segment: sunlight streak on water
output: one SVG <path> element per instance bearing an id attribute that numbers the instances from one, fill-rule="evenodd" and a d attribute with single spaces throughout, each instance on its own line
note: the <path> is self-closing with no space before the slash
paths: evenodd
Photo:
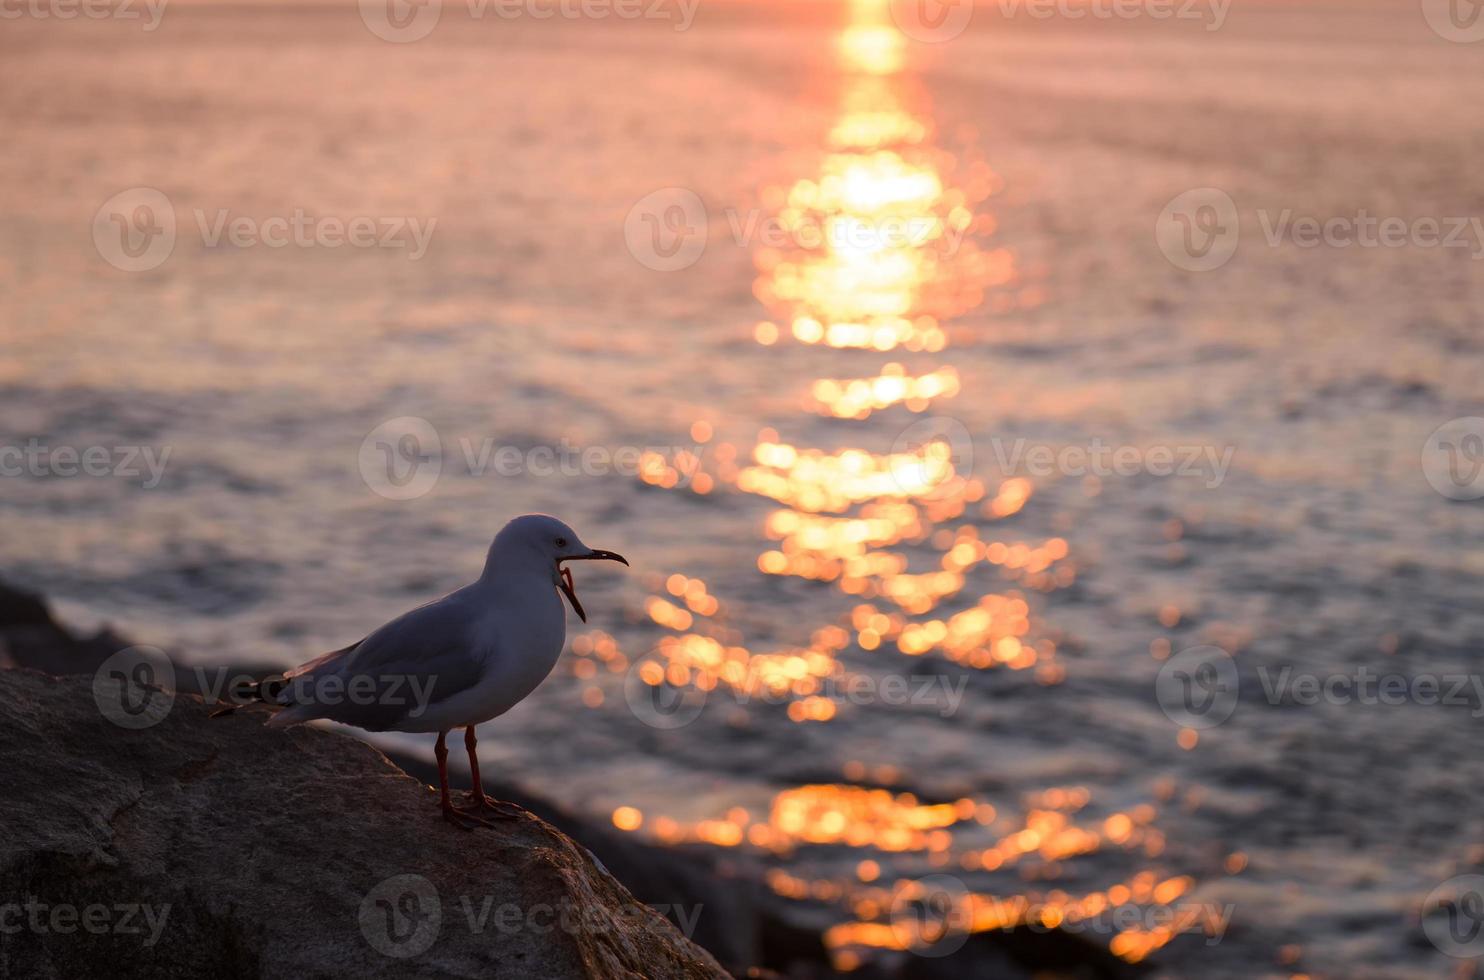
<path id="1" fill-rule="evenodd" d="M 752 649 L 703 580 L 676 573 L 643 607 L 648 620 L 665 632 L 639 672 L 644 684 L 783 698 L 795 724 L 829 724 L 854 707 L 827 696 L 826 685 L 851 679 L 842 656 L 936 658 L 976 671 L 1031 671 L 1037 683 L 1053 687 L 1065 680 L 1054 629 L 1045 622 L 1034 596 L 1072 586 L 1078 572 L 1066 538 L 1030 541 L 1002 538 L 995 525 L 1026 508 L 1036 492 L 1032 481 L 1013 477 L 991 486 L 962 472 L 952 430 L 908 428 L 890 452 L 798 445 L 765 428 L 749 452 L 724 442 L 704 461 L 691 455 L 649 460 L 642 481 L 681 493 L 692 472 L 691 493 L 735 492 L 776 502 L 761 530 L 772 545 L 758 555 L 757 569 L 768 576 L 828 584 L 855 603 L 837 621 L 814 626 L 805 645 L 765 652 Z M 990 289 L 1016 284 L 1015 262 L 1007 251 L 983 246 L 995 223 L 981 205 L 999 182 L 989 170 L 936 148 L 931 117 L 910 109 L 904 42 L 880 2 L 857 0 L 838 44 L 845 88 L 818 174 L 761 192 L 791 240 L 788 248 L 757 247 L 755 293 L 769 313 L 754 329 L 756 343 L 933 355 L 949 346 L 950 321 L 983 304 Z M 765 815 L 734 805 L 722 816 L 689 822 L 624 806 L 614 812 L 614 825 L 665 842 L 747 847 L 785 862 L 805 848 L 842 848 L 927 858 L 928 868 L 951 868 L 967 876 L 1013 868 L 1027 881 L 1054 881 L 1067 863 L 1109 849 L 1155 859 L 1165 847 L 1153 805 L 1079 821 L 1091 794 L 1081 787 L 1046 790 L 1014 818 L 983 798 L 930 803 L 862 780 L 870 770 L 861 763 L 844 783 L 803 785 L 778 791 Z M 800 868 L 774 866 L 765 881 L 781 897 L 834 904 L 845 918 L 825 935 L 838 969 L 853 969 L 879 948 L 904 949 L 914 942 L 888 914 L 914 879 L 867 857 L 847 876 L 811 876 Z M 1168 905 L 1190 888 L 1189 877 L 1138 866 L 1106 888 L 1086 892 L 1020 887 L 1007 895 L 966 890 L 956 911 L 969 932 L 1095 918 L 1114 905 Z M 893 408 L 917 415 L 958 394 L 965 383 L 951 364 L 912 365 L 899 359 L 883 363 L 873 377 L 817 378 L 800 408 L 825 417 L 858 420 Z M 1110 952 L 1137 962 L 1179 931 L 1130 927 L 1109 936 Z M 589 677 L 629 662 L 601 633 L 578 648 Z M 991 576 L 1014 587 L 990 591 L 979 581 Z"/>

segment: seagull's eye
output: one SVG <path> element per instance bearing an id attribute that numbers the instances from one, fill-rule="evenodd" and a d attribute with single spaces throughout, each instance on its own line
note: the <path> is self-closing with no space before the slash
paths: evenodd
<path id="1" fill-rule="evenodd" d="M 565 538 L 561 537 L 557 537 L 555 540 L 555 545 L 560 548 L 566 547 L 568 542 Z"/>

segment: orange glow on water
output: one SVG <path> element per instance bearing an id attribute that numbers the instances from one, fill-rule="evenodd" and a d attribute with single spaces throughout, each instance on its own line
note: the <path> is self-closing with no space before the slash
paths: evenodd
<path id="1" fill-rule="evenodd" d="M 899 71 L 903 68 L 906 38 L 892 25 L 888 0 L 851 0 L 851 22 L 841 33 L 838 43 L 838 49 L 842 63 L 847 69 L 873 75 L 889 75 Z"/>
<path id="2" fill-rule="evenodd" d="M 780 793 L 774 800 L 770 823 L 785 841 L 817 844 L 842 843 L 855 847 L 874 846 L 887 851 L 920 850 L 929 847 L 930 831 L 952 825 L 962 819 L 962 811 L 953 804 L 922 805 L 910 794 L 893 794 L 886 790 L 834 785 L 802 786 Z"/>
<path id="3" fill-rule="evenodd" d="M 971 174 L 962 187 L 948 184 L 944 174 L 960 165 L 951 155 L 928 147 L 932 125 L 910 109 L 898 78 L 905 40 L 893 24 L 887 4 L 872 0 L 852 4 L 853 22 L 841 36 L 840 49 L 847 73 L 842 112 L 827 138 L 832 151 L 823 160 L 818 174 L 765 194 L 783 201 L 776 218 L 791 234 L 792 248 L 758 248 L 755 294 L 775 314 L 756 328 L 760 343 L 773 344 L 780 337 L 779 323 L 799 343 L 881 351 L 937 352 L 948 344 L 945 321 L 981 304 L 989 287 L 1009 282 L 1014 276 L 1013 260 L 1004 250 L 983 251 L 973 238 L 993 230 L 993 219 L 976 211 L 976 204 L 996 188 L 998 180 L 984 168 L 964 167 Z M 840 417 L 859 417 L 858 405 Z"/>
<path id="4" fill-rule="evenodd" d="M 773 892 L 792 899 L 837 904 L 853 917 L 828 929 L 824 940 L 834 955 L 859 956 L 864 949 L 909 949 L 916 935 L 889 914 L 893 904 L 919 885 L 890 876 L 887 861 L 894 855 L 926 854 L 938 865 L 994 871 L 1021 865 L 1031 873 L 1029 880 L 1055 878 L 1062 866 L 1109 847 L 1157 852 L 1162 842 L 1153 807 L 1143 806 L 1093 822 L 1079 822 L 1075 815 L 1092 801 L 1083 787 L 1051 788 L 1034 797 L 1020 821 L 1010 821 L 985 802 L 968 799 L 928 804 L 907 793 L 843 784 L 818 784 L 776 793 L 764 819 L 755 819 L 746 808 L 734 807 L 721 817 L 686 824 L 666 817 L 653 821 L 652 833 L 669 843 L 704 842 L 723 847 L 750 847 L 783 857 L 809 847 L 846 847 L 873 851 L 881 856 L 862 858 L 837 878 L 812 878 L 774 866 L 764 877 Z M 1103 888 L 1077 894 L 1053 887 L 1006 895 L 966 891 L 955 899 L 955 920 L 966 933 L 1008 929 L 1031 922 L 1047 927 L 1093 920 L 1118 907 L 1160 908 L 1159 926 L 1130 925 L 1112 931 L 1109 950 L 1127 962 L 1137 962 L 1185 931 L 1215 931 L 1214 908 L 1200 904 L 1178 905 L 1196 884 L 1191 877 L 1143 870 Z M 615 811 L 615 824 L 631 830 L 639 828 L 637 811 L 623 806 Z M 959 840 L 993 828 L 999 835 L 986 845 L 964 846 Z"/>
<path id="5" fill-rule="evenodd" d="M 639 477 L 650 486 L 702 495 L 725 493 L 767 501 L 756 568 L 764 577 L 804 581 L 841 601 L 837 619 L 807 624 L 808 642 L 757 650 L 731 618 L 747 610 L 700 579 L 678 571 L 655 583 L 642 612 L 660 634 L 638 674 L 646 685 L 733 692 L 746 707 L 731 718 L 766 710 L 749 699 L 774 698 L 791 724 L 836 724 L 851 711 L 871 711 L 832 694 L 859 658 L 900 665 L 900 658 L 935 658 L 968 671 L 1026 672 L 1040 687 L 1061 684 L 1067 676 L 1059 632 L 1044 622 L 1044 596 L 1074 584 L 1079 568 L 1069 539 L 1010 532 L 1037 501 L 1035 482 L 1018 476 L 989 482 L 974 477 L 951 432 L 899 438 L 889 450 L 846 439 L 824 448 L 765 427 L 750 443 L 727 438 L 718 424 L 694 423 L 689 435 L 708 452 L 644 456 Z M 886 0 L 854 0 L 851 25 L 838 37 L 845 87 L 816 169 L 807 177 L 764 188 L 761 197 L 787 234 L 787 245 L 754 248 L 754 292 L 766 311 L 751 331 L 760 348 L 831 348 L 885 356 L 874 365 L 817 377 L 796 403 L 811 416 L 848 425 L 880 413 L 928 413 L 970 387 L 958 366 L 922 362 L 951 344 L 955 319 L 983 305 L 1002 311 L 1026 300 L 1011 254 L 983 244 L 996 226 L 982 204 L 1000 185 L 989 169 L 936 147 L 934 127 L 899 76 L 908 48 L 890 18 Z M 1086 883 L 1106 874 L 1092 856 L 1112 852 L 1154 863 L 1166 849 L 1153 805 L 1096 810 L 1085 787 L 1049 787 L 1013 804 L 987 799 L 925 800 L 901 788 L 902 769 L 888 762 L 854 760 L 844 765 L 845 782 L 785 786 L 752 805 L 691 819 L 614 811 L 615 824 L 667 844 L 702 843 L 747 851 L 766 863 L 765 884 L 781 897 L 835 906 L 840 918 L 824 937 L 837 970 L 866 966 L 873 949 L 904 950 L 918 940 L 890 911 L 924 866 L 1006 885 L 1008 894 L 965 890 L 954 913 L 970 932 L 1088 920 L 1122 905 L 1169 908 L 1194 886 L 1191 878 L 1150 866 L 1075 893 L 1046 885 L 1067 873 Z M 1128 962 L 1140 961 L 1184 930 L 1213 926 L 1183 906 L 1153 927 L 1112 930 L 1109 951 Z M 810 873 L 814 854 L 844 848 L 856 853 L 826 873 Z M 624 656 L 601 640 L 579 653 L 601 663 Z"/>
<path id="6" fill-rule="evenodd" d="M 917 377 L 907 376 L 901 364 L 893 362 L 884 366 L 880 375 L 873 378 L 841 379 L 819 379 L 812 387 L 813 408 L 821 414 L 842 418 L 865 419 L 873 412 L 900 404 L 915 412 L 925 411 L 935 399 L 952 397 L 960 391 L 959 373 L 950 365 Z"/>

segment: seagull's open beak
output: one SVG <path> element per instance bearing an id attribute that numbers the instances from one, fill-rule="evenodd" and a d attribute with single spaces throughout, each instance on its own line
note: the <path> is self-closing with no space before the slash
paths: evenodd
<path id="1" fill-rule="evenodd" d="M 575 588 L 570 570 L 560 565 L 561 561 L 578 560 L 613 560 L 628 566 L 627 560 L 617 553 L 603 550 L 593 550 L 585 555 L 569 556 L 558 559 L 558 564 L 560 575 L 559 585 L 579 617 L 585 624 L 586 620 L 585 612 L 575 593 Z"/>
<path id="2" fill-rule="evenodd" d="M 577 560 L 611 560 L 619 562 L 627 566 L 629 564 L 624 557 L 614 552 L 603 550 L 592 550 L 587 555 L 569 556 L 558 560 L 560 561 Z"/>

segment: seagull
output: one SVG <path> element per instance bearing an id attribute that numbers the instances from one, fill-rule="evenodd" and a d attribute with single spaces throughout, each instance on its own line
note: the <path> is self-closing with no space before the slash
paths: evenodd
<path id="1" fill-rule="evenodd" d="M 256 697 L 277 710 L 266 725 L 279 728 L 324 718 L 375 732 L 438 733 L 435 748 L 443 818 L 465 830 L 491 822 L 480 814 L 517 817 L 520 809 L 490 800 L 483 792 L 476 753 L 475 726 L 502 715 L 533 692 L 554 668 L 565 642 L 565 611 L 558 593 L 564 594 L 581 620 L 587 620 L 565 561 L 610 560 L 629 565 L 619 553 L 589 548 L 567 524 L 549 515 L 529 514 L 510 520 L 493 539 L 481 577 L 475 582 L 391 620 L 351 646 L 331 652 L 257 685 Z M 464 809 L 451 802 L 447 771 L 447 734 L 463 727 L 473 788 Z"/>

